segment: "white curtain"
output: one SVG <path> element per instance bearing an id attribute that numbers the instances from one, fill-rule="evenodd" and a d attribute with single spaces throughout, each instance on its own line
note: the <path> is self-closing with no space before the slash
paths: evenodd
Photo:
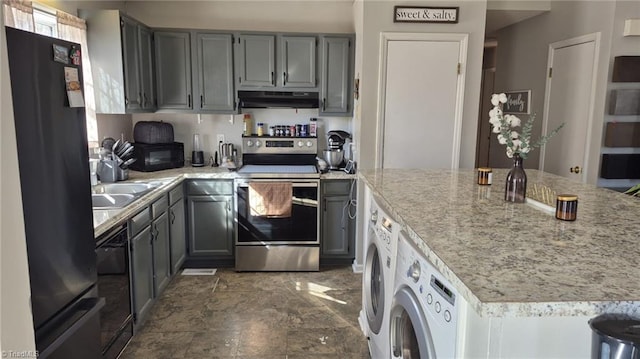
<path id="1" fill-rule="evenodd" d="M 32 3 L 31 1 L 15 0 L 3 0 L 4 14 L 4 24 L 7 26 L 16 28 L 27 31 L 34 32 L 34 24 Z"/>
<path id="2" fill-rule="evenodd" d="M 56 14 L 58 27 L 58 37 L 64 40 L 79 43 L 82 49 L 81 56 L 84 84 L 84 92 L 85 108 L 87 120 L 87 132 L 89 148 L 99 147 L 97 125 L 95 109 L 94 88 L 93 84 L 90 60 L 88 55 L 89 51 L 87 43 L 86 24 L 84 20 L 58 10 Z"/>
<path id="3" fill-rule="evenodd" d="M 82 62 L 84 85 L 84 96 L 87 126 L 87 132 L 89 148 L 95 148 L 99 147 L 94 94 L 90 60 L 89 61 L 86 30 L 86 24 L 84 20 L 60 11 L 56 11 L 56 17 L 58 36 L 60 39 L 81 44 L 82 51 Z M 31 1 L 19 0 L 2 0 L 4 9 L 4 25 L 27 31 L 35 32 L 35 25 L 33 13 L 33 6 Z"/>

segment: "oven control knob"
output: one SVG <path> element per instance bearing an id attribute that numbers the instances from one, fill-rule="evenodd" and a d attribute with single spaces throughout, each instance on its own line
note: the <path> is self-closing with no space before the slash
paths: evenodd
<path id="1" fill-rule="evenodd" d="M 248 147 L 252 147 L 253 145 L 253 141 L 249 140 L 246 142 L 247 146 Z"/>
<path id="2" fill-rule="evenodd" d="M 256 140 L 255 145 L 256 147 L 260 147 L 261 146 L 261 142 L 258 140 Z"/>
<path id="3" fill-rule="evenodd" d="M 418 261 L 414 261 L 412 265 L 410 267 L 408 273 L 408 277 L 412 279 L 414 283 L 417 283 L 420 277 L 421 273 L 420 263 Z"/>
<path id="4" fill-rule="evenodd" d="M 444 313 L 444 318 L 446 322 L 450 322 L 451 320 L 451 313 L 447 310 L 445 310 Z"/>
<path id="5" fill-rule="evenodd" d="M 298 147 L 303 147 L 304 145 L 303 141 L 298 141 L 297 143 Z"/>
<path id="6" fill-rule="evenodd" d="M 435 311 L 438 313 L 440 313 L 441 309 L 441 305 L 439 301 L 436 301 L 435 304 Z"/>
<path id="7" fill-rule="evenodd" d="M 307 147 L 312 147 L 313 145 L 314 144 L 310 141 L 307 141 L 306 144 Z"/>

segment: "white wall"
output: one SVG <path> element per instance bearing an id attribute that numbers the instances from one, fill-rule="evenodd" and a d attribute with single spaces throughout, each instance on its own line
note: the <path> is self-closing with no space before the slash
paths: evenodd
<path id="1" fill-rule="evenodd" d="M 152 27 L 207 29 L 261 31 L 314 32 L 350 33 L 354 31 L 352 21 L 352 8 L 350 0 L 333 1 L 329 0 L 284 1 L 280 0 L 268 1 L 246 1 L 132 1 L 126 2 L 125 11 L 130 15 Z"/>
<path id="2" fill-rule="evenodd" d="M 528 89 L 532 90 L 532 112 L 537 114 L 532 137 L 536 138 L 540 135 L 544 105 L 544 99 L 547 71 L 548 44 L 555 42 L 591 33 L 601 32 L 601 39 L 596 82 L 596 99 L 594 105 L 594 116 L 590 143 L 587 182 L 595 184 L 598 177 L 605 105 L 606 87 L 608 73 L 613 22 L 616 3 L 612 1 L 552 1 L 550 12 L 538 16 L 498 31 L 497 36 L 498 43 L 495 88 L 496 92 Z M 497 167 L 506 167 L 511 165 L 511 161 L 506 158 L 504 146 L 499 146 L 492 135 L 490 166 Z M 526 159 L 525 168 L 538 168 L 539 148 Z"/>
<path id="3" fill-rule="evenodd" d="M 155 113 L 151 114 L 137 114 L 133 116 L 134 125 L 140 121 L 160 121 L 171 123 L 174 128 L 175 141 L 184 143 L 185 157 L 189 161 L 193 145 L 193 135 L 199 133 L 206 161 L 217 149 L 217 134 L 225 134 L 225 141 L 233 143 L 238 147 L 241 143 L 241 137 L 243 129 L 243 114 L 237 115 L 207 115 Z M 343 130 L 351 133 L 351 122 L 349 118 L 339 117 L 317 117 L 318 110 L 308 109 L 248 109 L 243 111 L 252 115 L 254 129 L 258 122 L 264 122 L 266 127 L 276 125 L 308 124 L 310 118 L 318 118 L 319 155 L 326 147 L 326 133 L 330 130 Z M 241 149 L 239 149 L 239 155 L 241 155 Z"/>
<path id="4" fill-rule="evenodd" d="M 361 101 L 359 115 L 359 168 L 370 168 L 374 166 L 377 137 L 376 133 L 379 61 L 380 43 L 380 32 L 469 33 L 468 56 L 466 66 L 466 82 L 465 86 L 460 159 L 460 168 L 472 168 L 475 163 L 475 155 L 478 107 L 479 102 L 486 7 L 486 1 L 436 2 L 429 2 L 429 6 L 459 6 L 459 24 L 401 24 L 393 22 L 393 8 L 397 5 L 418 5 L 425 6 L 425 2 L 389 1 L 363 1 L 363 35 L 355 40 L 362 42 L 362 68 L 358 71 L 361 75 Z"/>
<path id="5" fill-rule="evenodd" d="M 1 206 L 0 214 L 0 348 L 4 354 L 9 351 L 34 351 L 35 347 L 32 316 L 30 305 L 30 291 L 21 194 L 21 189 L 18 169 L 17 148 L 9 74 L 5 33 L 3 27 L 0 38 L 0 94 L 1 98 L 0 127 L 0 202 Z"/>

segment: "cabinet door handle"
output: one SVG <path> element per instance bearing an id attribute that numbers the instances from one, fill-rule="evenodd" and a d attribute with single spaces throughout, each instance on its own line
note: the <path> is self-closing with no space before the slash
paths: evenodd
<path id="1" fill-rule="evenodd" d="M 191 109 L 192 105 L 191 98 L 191 94 L 188 94 L 188 107 L 190 107 Z"/>
<path id="2" fill-rule="evenodd" d="M 287 77 L 287 73 L 285 72 L 283 72 L 283 86 L 286 86 Z"/>
<path id="3" fill-rule="evenodd" d="M 140 91 L 138 94 L 137 103 L 141 105 L 142 107 L 142 94 Z"/>
<path id="4" fill-rule="evenodd" d="M 275 79 L 274 75 L 275 75 L 273 71 L 271 73 L 271 84 L 274 85 L 275 83 Z"/>
<path id="5" fill-rule="evenodd" d="M 325 111 L 326 109 L 326 98 L 323 98 L 322 103 L 322 110 Z"/>
<path id="6" fill-rule="evenodd" d="M 125 105 L 128 106 L 129 104 L 129 100 L 125 95 Z"/>
<path id="7" fill-rule="evenodd" d="M 201 104 L 201 108 L 205 107 L 204 106 L 204 96 L 202 95 L 200 96 Z"/>
<path id="8" fill-rule="evenodd" d="M 227 203 L 227 211 L 231 211 L 231 201 L 228 200 Z"/>
<path id="9" fill-rule="evenodd" d="M 174 224 L 175 220 L 175 214 L 173 210 L 170 211 L 171 217 L 171 224 Z"/>
<path id="10" fill-rule="evenodd" d="M 146 93 L 143 93 L 143 108 L 146 108 L 148 102 Z"/>

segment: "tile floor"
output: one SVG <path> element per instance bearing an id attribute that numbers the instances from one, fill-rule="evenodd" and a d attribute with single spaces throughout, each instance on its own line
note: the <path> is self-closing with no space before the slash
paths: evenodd
<path id="1" fill-rule="evenodd" d="M 353 274 L 350 267 L 340 268 L 323 268 L 320 272 L 300 273 L 274 273 L 270 272 L 248 273 L 238 273 L 229 269 L 219 270 L 215 276 L 176 276 L 155 305 L 142 329 L 132 340 L 120 358 L 164 358 L 311 359 L 362 359 L 369 358 L 366 340 L 359 327 L 357 318 L 361 307 L 361 274 Z"/>

